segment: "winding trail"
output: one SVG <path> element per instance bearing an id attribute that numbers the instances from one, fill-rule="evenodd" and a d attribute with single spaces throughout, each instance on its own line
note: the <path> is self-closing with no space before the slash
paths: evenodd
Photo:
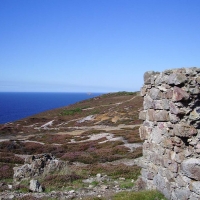
<path id="1" fill-rule="evenodd" d="M 132 98 L 121 102 L 116 103 L 109 105 L 111 104 L 106 104 L 102 105 L 89 108 L 83 109 L 84 110 L 90 110 L 96 108 L 103 107 L 112 106 L 110 105 L 115 106 L 117 106 L 130 101 L 136 98 L 137 96 L 137 95 L 133 97 Z"/>

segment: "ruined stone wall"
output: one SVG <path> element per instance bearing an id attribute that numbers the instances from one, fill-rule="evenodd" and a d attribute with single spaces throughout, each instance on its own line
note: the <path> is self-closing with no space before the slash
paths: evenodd
<path id="1" fill-rule="evenodd" d="M 147 189 L 156 189 L 162 192 L 168 199 L 181 200 L 191 199 L 192 200 L 200 200 L 200 68 L 183 68 L 181 69 L 167 70 L 161 73 L 155 72 L 146 72 L 144 75 L 144 85 L 141 90 L 141 94 L 144 98 L 143 109 L 138 117 L 144 121 L 140 129 L 140 137 L 144 139 L 141 178 L 145 184 Z"/>

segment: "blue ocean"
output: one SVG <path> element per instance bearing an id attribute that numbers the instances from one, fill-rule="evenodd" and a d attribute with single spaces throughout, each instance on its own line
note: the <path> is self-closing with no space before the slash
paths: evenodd
<path id="1" fill-rule="evenodd" d="M 39 93 L 33 92 L 35 93 L 27 92 L 0 92 L 0 124 L 11 122 L 30 116 L 41 112 L 61 107 L 76 103 L 76 102 L 95 97 L 100 95 L 103 93 L 93 93 L 89 94 L 85 93 Z"/>

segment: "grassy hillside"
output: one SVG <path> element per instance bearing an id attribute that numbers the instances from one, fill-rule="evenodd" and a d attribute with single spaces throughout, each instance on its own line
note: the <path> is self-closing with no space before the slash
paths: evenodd
<path id="1" fill-rule="evenodd" d="M 106 94 L 90 99 L 79 102 L 75 104 L 41 113 L 18 121 L 0 126 L 0 178 L 2 183 L 8 182 L 12 182 L 13 171 L 12 168 L 23 163 L 24 159 L 27 155 L 31 155 L 45 153 L 52 153 L 56 157 L 62 160 L 68 161 L 71 173 L 70 177 L 65 173 L 60 173 L 52 174 L 40 180 L 45 187 L 47 192 L 55 191 L 74 190 L 78 190 L 89 187 L 94 188 L 99 188 L 103 184 L 109 185 L 109 189 L 105 191 L 110 191 L 114 199 L 126 199 L 123 194 L 114 197 L 115 187 L 120 191 L 130 190 L 134 187 L 134 183 L 140 173 L 140 168 L 137 164 L 137 158 L 142 156 L 142 142 L 139 136 L 139 127 L 142 122 L 138 118 L 138 113 L 142 106 L 142 98 L 137 93 L 123 92 Z M 105 184 L 94 180 L 90 184 L 82 182 L 89 177 L 95 177 L 97 173 L 110 178 L 105 180 Z M 28 192 L 28 182 L 24 182 L 16 189 L 21 192 Z M 1 187 L 0 190 L 4 191 L 5 187 Z"/>

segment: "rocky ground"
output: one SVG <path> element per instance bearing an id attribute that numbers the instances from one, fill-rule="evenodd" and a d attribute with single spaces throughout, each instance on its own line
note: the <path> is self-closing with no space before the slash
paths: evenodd
<path id="1" fill-rule="evenodd" d="M 135 190 L 135 182 L 140 172 L 140 167 L 137 166 L 139 157 L 142 155 L 142 142 L 140 138 L 138 129 L 141 123 L 138 119 L 138 113 L 142 106 L 142 97 L 137 93 L 120 92 L 116 93 L 107 94 L 80 102 L 69 106 L 49 111 L 24 119 L 11 123 L 0 125 L 0 199 L 70 199 L 75 198 L 80 199 L 99 198 L 111 199 L 116 192 Z M 50 152 L 54 159 L 49 159 L 50 164 L 44 165 L 44 159 L 37 162 L 37 165 L 26 161 L 33 155 L 49 155 Z M 45 173 L 46 166 L 52 166 L 61 162 L 65 162 L 65 167 Z M 41 184 L 42 189 L 33 191 L 30 187 L 30 180 L 35 182 L 36 185 Z M 14 175 L 13 167 L 19 170 L 21 174 L 16 175 L 16 169 Z M 57 160 L 53 165 L 51 161 L 55 159 Z M 32 173 L 34 168 L 37 172 Z M 26 165 L 25 169 L 22 166 Z"/>

